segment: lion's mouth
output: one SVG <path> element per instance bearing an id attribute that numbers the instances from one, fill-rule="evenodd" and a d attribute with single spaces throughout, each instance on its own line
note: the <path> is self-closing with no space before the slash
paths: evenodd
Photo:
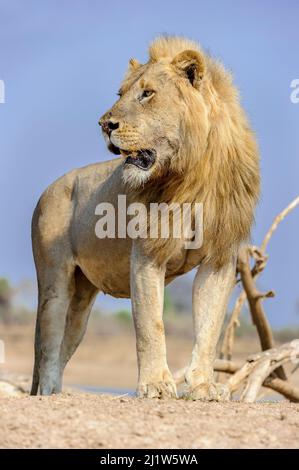
<path id="1" fill-rule="evenodd" d="M 146 171 L 150 169 L 154 164 L 156 159 L 156 152 L 153 150 L 147 149 L 143 149 L 135 152 L 129 152 L 131 153 L 121 151 L 121 152 L 125 157 L 126 155 L 125 164 L 127 165 L 129 164 L 134 165 L 141 169 Z"/>
<path id="2" fill-rule="evenodd" d="M 125 159 L 124 165 L 134 165 L 139 168 L 145 171 L 149 170 L 154 164 L 156 159 L 156 154 L 155 150 L 149 149 L 143 149 L 136 151 L 131 151 L 122 149 L 116 146 L 110 141 L 108 147 L 111 152 L 118 155 L 122 155 Z"/>

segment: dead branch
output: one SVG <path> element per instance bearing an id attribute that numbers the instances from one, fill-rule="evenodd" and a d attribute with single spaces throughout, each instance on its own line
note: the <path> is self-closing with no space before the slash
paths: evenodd
<path id="1" fill-rule="evenodd" d="M 282 395 L 286 398 L 293 402 L 299 402 L 299 389 L 287 381 L 277 378 L 267 377 L 263 384 L 264 387 L 271 389 L 276 392 Z M 230 374 L 234 374 L 241 368 L 240 364 L 233 361 L 227 360 L 219 360 L 219 359 L 215 361 L 214 370 L 218 372 L 222 372 Z M 242 376 L 246 379 L 246 374 L 243 368 Z M 241 386 L 242 381 L 240 381 Z"/>
<path id="2" fill-rule="evenodd" d="M 267 378 L 264 383 L 263 386 L 267 387 L 280 394 L 291 401 L 292 402 L 298 403 L 299 401 L 299 389 L 287 381 L 282 380 L 278 378 Z"/>
<path id="3" fill-rule="evenodd" d="M 244 289 L 239 295 L 236 301 L 229 321 L 224 334 L 221 350 L 220 357 L 222 358 L 226 358 L 231 361 L 234 342 L 235 329 L 239 326 L 239 319 L 243 305 L 246 299 L 246 294 Z"/>
<path id="4" fill-rule="evenodd" d="M 272 370 L 276 369 L 280 362 L 285 363 L 290 361 L 295 362 L 299 357 L 299 340 L 295 340 L 288 344 L 285 344 L 278 348 L 266 351 L 249 357 L 244 365 L 234 361 L 217 359 L 214 364 L 214 371 L 231 374 L 228 384 L 231 393 L 236 391 L 247 381 L 253 384 L 253 390 L 256 398 L 261 386 L 271 389 L 293 402 L 299 402 L 299 389 L 287 381 L 276 378 L 270 376 Z M 182 368 L 173 374 L 176 385 L 184 384 L 186 368 Z M 256 368 L 257 366 L 258 378 L 258 387 L 250 376 Z M 268 369 L 263 369 L 261 374 L 262 367 L 259 367 L 264 361 L 267 362 Z M 246 401 L 249 394 L 249 388 L 247 384 L 248 395 L 242 394 L 241 400 Z M 254 393 L 250 390 L 250 394 L 251 400 Z"/>
<path id="5" fill-rule="evenodd" d="M 255 401 L 258 395 L 260 389 L 263 385 L 277 391 L 293 401 L 299 401 L 299 390 L 287 382 L 271 377 L 272 372 L 280 366 L 288 362 L 296 362 L 299 357 L 299 341 L 295 340 L 290 343 L 287 343 L 279 347 L 268 350 L 254 355 L 248 358 L 246 363 L 231 376 L 228 382 L 229 389 L 232 393 L 240 388 L 241 385 L 245 380 L 246 384 L 241 397 L 241 401 L 250 403 Z"/>
<path id="6" fill-rule="evenodd" d="M 268 296 L 273 296 L 273 292 L 267 293 L 260 293 L 257 289 L 250 269 L 248 247 L 244 247 L 239 251 L 238 262 L 238 270 L 240 273 L 245 292 L 248 300 L 253 321 L 256 326 L 258 331 L 262 349 L 264 350 L 272 348 L 274 344 L 273 334 L 263 309 L 262 299 Z"/>
<path id="7" fill-rule="evenodd" d="M 287 381 L 277 378 L 267 377 L 263 383 L 263 387 L 271 389 L 276 392 L 293 402 L 299 402 L 299 389 Z M 222 372 L 230 374 L 234 374 L 241 369 L 241 365 L 236 362 L 228 360 L 223 360 L 217 359 L 214 364 L 214 370 L 218 372 Z M 243 368 L 242 375 L 245 380 L 247 368 Z M 239 383 L 242 384 L 242 379 Z M 239 374 L 239 378 L 241 377 Z"/>
<path id="8" fill-rule="evenodd" d="M 272 224 L 264 238 L 264 239 L 261 245 L 261 250 L 264 254 L 265 252 L 268 244 L 273 234 L 276 230 L 278 226 L 287 215 L 295 208 L 299 205 L 299 196 L 298 196 L 279 214 L 276 216 Z"/>
<path id="9" fill-rule="evenodd" d="M 262 300 L 267 297 L 273 297 L 274 293 L 270 291 L 266 293 L 261 293 L 256 287 L 249 264 L 249 251 L 247 247 L 242 247 L 239 252 L 238 261 L 238 269 L 240 273 L 243 285 L 248 301 L 253 322 L 257 328 L 262 350 L 270 349 L 274 347 L 274 340 L 272 331 L 263 308 Z M 281 366 L 276 372 L 276 374 L 280 379 L 286 380 L 286 376 L 284 371 Z"/>
<path id="10" fill-rule="evenodd" d="M 220 355 L 221 358 L 226 358 L 231 360 L 234 343 L 235 331 L 239 324 L 239 319 L 241 312 L 242 308 L 247 297 L 246 293 L 243 289 L 238 297 L 236 301 L 229 321 L 224 334 Z M 255 260 L 255 264 L 252 270 L 251 269 L 251 274 L 254 279 L 262 272 L 266 265 L 268 258 L 268 256 L 262 253 L 259 247 L 253 246 L 252 247 L 248 247 L 249 253 Z M 274 292 L 270 291 L 267 295 L 270 296 L 274 296 Z"/>
<path id="11" fill-rule="evenodd" d="M 251 272 L 253 279 L 256 279 L 265 268 L 268 258 L 265 252 L 269 242 L 274 232 L 280 223 L 295 207 L 299 205 L 299 195 L 279 214 L 275 218 L 264 238 L 260 248 L 255 246 L 250 248 L 250 254 L 255 260 L 255 264 Z M 238 325 L 239 327 L 239 317 L 243 306 L 247 296 L 244 290 L 242 290 L 237 299 L 225 332 L 222 345 L 220 357 L 224 358 L 231 359 L 233 350 L 235 330 Z"/>

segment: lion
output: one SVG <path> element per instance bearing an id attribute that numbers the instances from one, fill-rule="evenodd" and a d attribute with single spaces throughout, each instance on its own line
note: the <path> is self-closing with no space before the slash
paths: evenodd
<path id="1" fill-rule="evenodd" d="M 227 389 L 214 380 L 213 364 L 229 297 L 235 281 L 237 253 L 241 244 L 248 243 L 260 186 L 259 154 L 255 137 L 248 123 L 231 76 L 220 63 L 204 52 L 197 43 L 183 37 L 158 37 L 150 46 L 148 63 L 142 65 L 135 59 L 131 59 L 116 102 L 101 118 L 99 122 L 109 150 L 119 156 L 115 159 L 71 171 L 49 186 L 42 195 L 34 212 L 32 223 L 32 243 L 38 283 L 38 307 L 35 338 L 35 360 L 31 394 L 47 395 L 61 391 L 63 373 L 66 365 L 83 338 L 92 306 L 99 291 L 122 299 L 130 298 L 135 329 L 138 366 L 137 396 L 151 398 L 177 397 L 176 385 L 167 363 L 164 327 L 162 318 L 164 286 L 182 274 L 196 268 L 193 290 L 194 343 L 190 365 L 186 368 L 184 394 L 192 399 L 213 400 L 229 399 Z M 117 195 L 126 195 L 128 201 L 140 201 L 148 208 L 152 202 L 174 203 L 198 202 L 203 204 L 203 244 L 197 249 L 186 248 L 182 238 L 156 239 L 137 237 L 98 238 L 93 230 L 98 220 L 94 210 L 100 202 L 109 202 L 117 210 Z"/>

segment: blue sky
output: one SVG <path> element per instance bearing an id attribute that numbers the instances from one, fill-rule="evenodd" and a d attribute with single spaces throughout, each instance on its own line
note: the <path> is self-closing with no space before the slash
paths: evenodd
<path id="1" fill-rule="evenodd" d="M 253 236 L 254 243 L 259 243 L 276 213 L 286 206 L 299 192 L 299 106 L 290 102 L 290 82 L 299 76 L 299 2 L 295 0 L 280 1 L 274 0 L 221 0 L 197 1 L 193 0 L 135 1 L 67 0 L 37 1 L 0 0 L 0 79 L 4 80 L 6 88 L 6 104 L 0 104 L 0 207 L 1 219 L 0 242 L 0 276 L 8 276 L 14 283 L 35 276 L 30 243 L 30 222 L 33 209 L 40 194 L 50 182 L 70 169 L 110 158 L 98 128 L 97 119 L 113 102 L 130 56 L 145 62 L 148 43 L 158 34 L 167 33 L 187 36 L 200 42 L 202 46 L 224 62 L 233 72 L 252 125 L 257 135 L 261 151 L 262 181 L 262 197 L 258 208 Z M 270 262 L 260 281 L 262 288 L 276 290 L 277 298 L 267 301 L 266 308 L 272 325 L 299 324 L 299 301 L 298 280 L 299 252 L 298 247 L 299 209 L 285 220 L 269 245 Z"/>

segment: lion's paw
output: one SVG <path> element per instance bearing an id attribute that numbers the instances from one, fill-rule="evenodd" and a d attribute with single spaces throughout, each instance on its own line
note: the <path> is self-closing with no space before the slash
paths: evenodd
<path id="1" fill-rule="evenodd" d="M 230 400 L 230 393 L 229 389 L 226 384 L 211 382 L 203 382 L 189 389 L 188 389 L 184 395 L 185 398 L 193 400 L 211 401 L 215 401 L 219 402 L 228 401 Z"/>
<path id="2" fill-rule="evenodd" d="M 155 382 L 150 383 L 140 384 L 137 389 L 137 396 L 141 398 L 157 398 L 161 399 L 166 398 L 177 398 L 177 392 L 175 383 L 172 381 L 161 381 Z"/>

